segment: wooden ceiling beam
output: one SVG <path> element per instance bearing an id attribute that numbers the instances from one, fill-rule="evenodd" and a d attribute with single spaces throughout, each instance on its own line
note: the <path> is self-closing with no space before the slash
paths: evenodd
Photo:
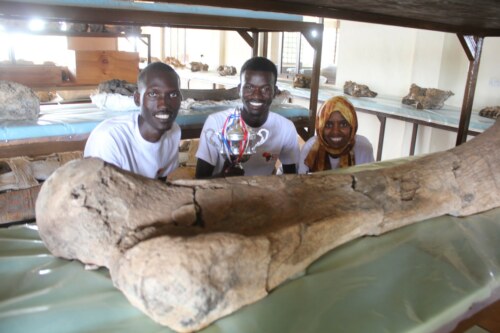
<path id="1" fill-rule="evenodd" d="M 100 8 L 48 5 L 23 3 L 8 1 L 1 1 L 0 6 L 0 18 L 9 19 L 29 19 L 35 17 L 53 21 L 59 21 L 102 24 L 171 27 L 206 29 L 217 30 L 230 30 L 239 29 L 255 31 L 296 31 L 301 32 L 316 29 L 322 25 L 317 23 L 296 21 L 285 21 L 222 16 L 175 13 L 135 10 Z"/>
<path id="2" fill-rule="evenodd" d="M 250 47 L 253 47 L 254 45 L 254 39 L 247 31 L 241 30 L 237 30 L 238 33 Z"/>
<path id="3" fill-rule="evenodd" d="M 465 21 L 460 24 L 453 24 L 444 18 L 441 22 L 427 20 L 422 18 L 386 15 L 377 13 L 365 12 L 362 7 L 358 10 L 333 7 L 335 1 L 331 1 L 332 6 L 318 4 L 318 2 L 307 3 L 294 1 L 278 0 L 254 1 L 256 0 L 232 0 L 229 2 L 225 0 L 175 0 L 176 3 L 180 3 L 192 5 L 200 5 L 239 9 L 284 13 L 327 18 L 356 21 L 404 27 L 455 33 L 466 35 L 500 36 L 500 28 L 489 28 L 484 26 L 472 25 L 468 25 Z M 158 2 L 168 3 L 172 0 L 154 0 Z M 401 14 L 405 12 L 404 5 L 401 5 Z"/>
<path id="4" fill-rule="evenodd" d="M 466 36 L 459 34 L 457 36 L 464 50 L 469 61 L 473 61 L 475 57 L 477 46 L 476 38 L 478 37 L 469 35 Z"/>

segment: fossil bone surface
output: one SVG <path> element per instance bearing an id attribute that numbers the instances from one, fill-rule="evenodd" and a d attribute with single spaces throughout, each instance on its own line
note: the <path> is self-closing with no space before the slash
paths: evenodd
<path id="1" fill-rule="evenodd" d="M 108 267 L 114 285 L 122 291 L 131 303 L 159 323 L 181 332 L 190 332 L 203 328 L 215 320 L 264 297 L 271 290 L 287 279 L 302 271 L 324 253 L 353 239 L 366 235 L 377 235 L 425 219 L 446 214 L 462 217 L 500 206 L 500 122 L 497 121 L 490 129 L 465 144 L 447 151 L 427 155 L 394 167 L 344 174 L 327 174 L 250 177 L 175 182 L 167 184 L 128 173 L 97 159 L 86 159 L 68 163 L 54 172 L 43 185 L 36 203 L 36 213 L 40 236 L 49 250 L 56 256 Z"/>
<path id="2" fill-rule="evenodd" d="M 371 91 L 369 87 L 367 85 L 359 84 L 355 82 L 351 81 L 346 81 L 343 88 L 345 94 L 347 94 L 356 97 L 376 97 L 377 93 L 373 91 Z"/>
<path id="3" fill-rule="evenodd" d="M 480 110 L 479 115 L 483 117 L 489 118 L 496 119 L 500 118 L 500 106 L 495 106 L 493 107 L 486 107 Z"/>
<path id="4" fill-rule="evenodd" d="M 450 91 L 446 91 L 434 88 L 422 88 L 415 84 L 412 84 L 410 88 L 409 93 L 402 99 L 402 103 L 406 105 L 414 106 L 418 109 L 441 109 L 444 105 L 444 103 L 449 97 L 454 95 L 454 93 Z"/>
<path id="5" fill-rule="evenodd" d="M 0 80 L 0 105 L 2 106 L 0 112 L 0 120 L 37 120 L 40 112 L 40 102 L 38 97 L 32 89 L 22 84 L 16 82 Z"/>

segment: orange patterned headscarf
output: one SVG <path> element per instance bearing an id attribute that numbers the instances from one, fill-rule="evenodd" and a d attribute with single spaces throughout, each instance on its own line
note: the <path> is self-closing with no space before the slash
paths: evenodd
<path id="1" fill-rule="evenodd" d="M 327 170 L 331 169 L 329 157 L 339 158 L 339 168 L 355 165 L 354 153 L 353 149 L 355 142 L 355 137 L 358 126 L 357 118 L 354 106 L 344 97 L 340 96 L 336 96 L 326 101 L 319 110 L 316 117 L 316 130 L 317 138 L 304 162 L 309 168 L 309 171 L 313 172 Z M 351 135 L 347 144 L 343 147 L 339 149 L 335 149 L 329 146 L 325 140 L 323 135 L 325 125 L 333 112 L 340 112 L 351 126 Z"/>

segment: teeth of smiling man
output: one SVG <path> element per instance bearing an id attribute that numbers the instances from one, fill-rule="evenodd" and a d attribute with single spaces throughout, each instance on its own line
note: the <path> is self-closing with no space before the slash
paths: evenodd
<path id="1" fill-rule="evenodd" d="M 260 106 L 264 104 L 260 102 L 259 102 L 250 102 L 250 105 L 255 106 Z"/>
<path id="2" fill-rule="evenodd" d="M 170 115 L 168 114 L 156 114 L 155 117 L 159 119 L 165 120 L 169 119 Z"/>

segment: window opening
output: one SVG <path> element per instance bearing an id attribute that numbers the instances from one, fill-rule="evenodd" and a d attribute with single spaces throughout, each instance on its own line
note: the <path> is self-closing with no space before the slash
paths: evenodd
<path id="1" fill-rule="evenodd" d="M 289 75 L 293 75 L 297 73 L 299 69 L 300 55 L 300 46 L 301 40 L 300 36 L 301 34 L 297 32 L 282 32 L 282 47 L 280 69 L 281 74 Z"/>

